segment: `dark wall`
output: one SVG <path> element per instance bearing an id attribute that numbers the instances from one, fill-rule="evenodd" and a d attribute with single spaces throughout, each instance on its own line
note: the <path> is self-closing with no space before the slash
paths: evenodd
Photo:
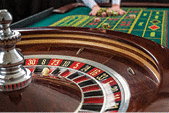
<path id="1" fill-rule="evenodd" d="M 169 3 L 169 0 L 120 0 L 123 2 L 148 2 L 161 3 Z"/>
<path id="2" fill-rule="evenodd" d="M 11 14 L 12 14 L 13 18 L 13 22 L 15 22 L 22 19 L 39 12 L 49 8 L 51 7 L 58 8 L 67 4 L 76 2 L 76 0 L 0 0 L 2 4 L 0 4 L 0 9 L 8 9 Z"/>
<path id="3" fill-rule="evenodd" d="M 163 3 L 169 3 L 169 0 L 120 0 L 123 2 L 150 2 Z"/>

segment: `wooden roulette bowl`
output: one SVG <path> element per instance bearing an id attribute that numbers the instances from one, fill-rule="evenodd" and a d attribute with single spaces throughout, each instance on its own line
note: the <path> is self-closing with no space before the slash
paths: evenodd
<path id="1" fill-rule="evenodd" d="M 74 105 L 74 102 L 70 103 L 65 102 L 63 98 L 60 98 L 65 106 L 65 110 L 61 108 L 61 111 L 71 111 L 71 110 L 83 112 L 83 111 L 106 112 L 112 111 L 117 112 L 158 111 L 168 111 L 169 99 L 168 93 L 169 91 L 168 85 L 169 75 L 169 49 L 149 40 L 136 36 L 119 32 L 100 29 L 83 28 L 65 27 L 45 27 L 41 28 L 29 28 L 17 29 L 22 35 L 22 40 L 15 47 L 23 54 L 25 59 L 24 66 L 32 71 L 34 78 L 42 72 L 43 68 L 47 67 L 50 70 L 48 74 L 57 77 L 62 77 L 76 85 L 76 90 L 72 95 L 78 97 L 78 101 L 72 110 L 71 107 Z M 36 110 L 31 102 L 28 107 L 26 104 L 22 110 L 31 111 Z M 42 88 L 39 96 L 43 97 L 43 93 L 51 91 Z M 59 91 L 71 95 L 71 90 L 65 90 Z M 53 104 L 53 106 L 48 106 L 53 110 L 57 105 Z M 34 86 L 30 84 L 25 90 Z M 39 106 L 39 108 L 45 108 L 43 106 Z M 49 101 L 53 99 L 49 97 Z M 52 86 L 53 83 L 49 84 Z M 46 110 L 42 109 L 40 111 Z"/>

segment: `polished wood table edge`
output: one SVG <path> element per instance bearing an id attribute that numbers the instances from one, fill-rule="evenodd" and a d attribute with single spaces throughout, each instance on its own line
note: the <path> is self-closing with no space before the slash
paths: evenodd
<path id="1" fill-rule="evenodd" d="M 169 7 L 169 3 L 162 3 L 148 2 L 121 2 L 121 7 L 155 7 L 153 8 L 162 7 L 160 8 L 164 7 L 168 8 Z M 110 3 L 99 3 L 99 5 L 105 7 L 109 7 L 113 5 Z"/>
<path id="2" fill-rule="evenodd" d="M 157 7 L 155 8 L 159 7 L 164 8 L 168 8 L 169 7 L 169 3 L 157 3 L 143 2 L 142 3 L 138 2 L 122 2 L 121 5 L 123 7 Z M 75 8 L 80 7 L 85 7 L 85 4 L 81 3 L 73 3 L 66 5 L 57 9 L 54 9 L 53 12 L 56 13 L 61 13 L 62 14 L 67 12 Z M 110 7 L 111 5 L 111 3 L 100 3 L 99 5 L 103 7 Z"/>
<path id="3" fill-rule="evenodd" d="M 66 5 L 57 9 L 54 9 L 53 12 L 56 13 L 61 13 L 62 14 L 67 12 L 75 8 L 80 7 L 85 7 L 85 4 L 81 3 L 73 3 Z"/>
<path id="4" fill-rule="evenodd" d="M 53 11 L 54 7 L 51 7 L 43 11 L 30 16 L 21 20 L 11 24 L 10 28 L 19 28 L 26 27 L 34 23 L 38 22 L 38 21 L 43 19 L 53 14 Z"/>
<path id="5" fill-rule="evenodd" d="M 168 8 L 169 7 L 169 3 L 160 3 L 146 2 L 123 2 L 122 1 L 121 6 L 126 7 L 164 7 Z"/>

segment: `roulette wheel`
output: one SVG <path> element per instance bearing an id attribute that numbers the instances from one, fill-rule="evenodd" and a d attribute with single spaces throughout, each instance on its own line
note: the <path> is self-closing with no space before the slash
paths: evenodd
<path id="1" fill-rule="evenodd" d="M 15 29 L 11 31 L 9 27 L 12 20 L 10 14 L 5 10 L 1 10 L 1 22 L 2 26 L 1 39 L 1 58 L 0 62 L 1 78 L 0 91 L 1 104 L 0 111 L 27 112 L 50 112 L 48 111 L 57 112 L 119 112 L 154 111 L 168 111 L 168 107 L 165 106 L 153 107 L 157 105 L 169 105 L 167 93 L 169 89 L 167 85 L 169 70 L 168 62 L 169 53 L 168 49 L 156 43 L 140 37 L 123 33 L 101 29 L 90 28 L 58 27 L 48 27 Z M 22 39 L 20 42 L 20 32 Z"/>

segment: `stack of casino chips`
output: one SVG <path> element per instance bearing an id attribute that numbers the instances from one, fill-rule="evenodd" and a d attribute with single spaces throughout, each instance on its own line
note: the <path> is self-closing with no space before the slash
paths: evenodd
<path id="1" fill-rule="evenodd" d="M 109 23 L 105 23 L 102 25 L 102 29 L 109 29 L 110 27 Z"/>
<path id="2" fill-rule="evenodd" d="M 101 8 L 97 13 L 97 17 L 94 18 L 94 22 L 98 23 L 101 22 L 101 18 L 99 17 L 105 17 L 110 16 L 108 17 L 114 16 L 118 16 L 119 15 L 118 12 L 109 10 L 106 8 Z M 102 28 L 103 29 L 108 29 L 112 27 L 108 24 L 110 23 L 103 23 Z"/>
<path id="3" fill-rule="evenodd" d="M 118 16 L 119 15 L 118 12 L 114 11 L 111 11 L 106 8 L 102 8 L 97 12 L 97 16 L 101 17 L 105 17 L 110 16 L 108 17 L 113 16 Z"/>

